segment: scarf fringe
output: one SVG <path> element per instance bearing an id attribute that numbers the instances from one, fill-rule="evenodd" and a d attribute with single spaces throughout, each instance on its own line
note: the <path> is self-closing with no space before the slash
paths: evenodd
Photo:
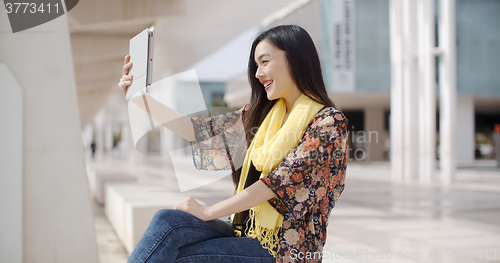
<path id="1" fill-rule="evenodd" d="M 249 219 L 247 223 L 247 227 L 245 233 L 246 236 L 258 239 L 262 246 L 264 248 L 268 250 L 270 254 L 276 257 L 278 253 L 274 249 L 278 246 L 279 242 L 279 235 L 281 231 L 281 226 L 277 227 L 274 229 L 270 229 L 259 226 L 256 223 L 257 218 L 259 217 L 259 213 L 254 211 L 253 209 L 249 209 Z"/>

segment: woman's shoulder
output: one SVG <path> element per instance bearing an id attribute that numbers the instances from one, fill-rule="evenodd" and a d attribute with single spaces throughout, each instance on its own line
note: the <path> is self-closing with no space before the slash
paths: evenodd
<path id="1" fill-rule="evenodd" d="M 333 106 L 325 106 L 317 113 L 320 114 L 333 114 L 338 113 L 342 114 L 342 112 Z"/>
<path id="2" fill-rule="evenodd" d="M 342 112 L 336 108 L 331 106 L 325 106 L 323 109 L 318 112 L 311 122 L 317 126 L 331 125 L 334 123 L 344 124 L 347 125 L 348 120 Z"/>

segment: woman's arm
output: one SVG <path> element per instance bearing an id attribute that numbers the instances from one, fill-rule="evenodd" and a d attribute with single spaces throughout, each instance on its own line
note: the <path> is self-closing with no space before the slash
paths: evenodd
<path id="1" fill-rule="evenodd" d="M 191 214 L 204 221 L 208 221 L 235 213 L 243 211 L 258 205 L 276 196 L 273 191 L 261 181 L 258 181 L 237 194 L 210 207 L 205 207 L 197 202 L 193 197 L 188 197 L 180 201 L 174 205 L 173 209 L 181 210 Z"/>
<path id="2" fill-rule="evenodd" d="M 152 97 L 148 94 L 140 97 L 133 98 L 131 101 L 133 102 L 145 111 L 150 113 L 152 118 L 162 125 L 183 138 L 189 141 L 195 141 L 196 139 L 192 122 L 190 117 L 184 115 L 169 107 L 158 101 Z"/>
<path id="3" fill-rule="evenodd" d="M 159 102 L 148 94 L 144 96 L 135 98 L 131 100 L 143 110 L 150 113 L 152 118 L 164 126 L 178 135 L 189 141 L 194 141 L 196 140 L 193 126 L 190 118 Z M 130 59 L 130 54 L 124 57 L 123 75 L 118 85 L 125 96 L 127 91 L 133 80 L 133 76 L 129 75 L 129 71 L 132 66 Z"/>

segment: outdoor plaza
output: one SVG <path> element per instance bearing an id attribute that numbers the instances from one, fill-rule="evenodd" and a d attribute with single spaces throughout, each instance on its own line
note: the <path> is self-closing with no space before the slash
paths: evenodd
<path id="1" fill-rule="evenodd" d="M 208 207 L 234 195 L 234 186 L 228 170 L 211 177 L 195 171 L 191 147 L 142 110 L 138 116 L 117 86 L 123 73 L 124 58 L 129 52 L 130 39 L 146 28 L 155 27 L 152 89 L 164 104 L 186 115 L 207 117 L 240 109 L 250 102 L 251 90 L 246 72 L 252 40 L 261 32 L 279 25 L 295 24 L 305 28 L 318 50 L 327 95 L 348 120 L 348 160 L 344 191 L 329 216 L 327 242 L 322 251 L 312 255 L 294 254 L 297 259 L 322 257 L 323 262 L 500 262 L 500 73 L 500 0 L 263 0 L 241 1 L 219 0 L 110 1 L 86 0 L 73 2 L 65 0 L 65 13 L 32 27 L 16 32 L 11 12 L 0 13 L 0 262 L 125 263 L 157 210 L 172 208 L 178 201 L 190 196 Z"/>
<path id="2" fill-rule="evenodd" d="M 456 183 L 445 187 L 439 184 L 395 183 L 391 181 L 389 162 L 364 163 L 353 161 L 349 163 L 345 182 L 346 187 L 330 216 L 327 243 L 324 248 L 323 255 L 324 262 L 481 262 L 500 262 L 500 173 L 494 161 L 487 160 L 460 164 L 457 173 Z M 174 174 L 161 180 L 169 169 L 163 157 L 151 156 L 143 159 L 142 164 L 131 167 L 123 158 L 109 157 L 89 162 L 89 167 L 97 174 L 126 174 L 138 179 L 144 187 L 140 189 L 143 197 L 147 195 L 157 200 L 162 200 L 166 203 L 174 203 L 190 195 L 208 205 L 214 204 L 231 196 L 234 188 L 229 176 L 203 187 L 180 193 Z M 100 262 L 118 263 L 126 261 L 130 252 L 123 244 L 123 240 L 117 234 L 116 225 L 110 223 L 106 208 L 93 201 L 93 211 Z M 115 183 L 110 189 L 119 190 L 138 183 L 130 182 Z M 134 202 L 133 193 L 122 192 L 123 195 L 129 195 L 130 203 Z M 151 210 L 149 218 L 155 213 Z M 148 218 L 144 222 L 147 227 Z"/>

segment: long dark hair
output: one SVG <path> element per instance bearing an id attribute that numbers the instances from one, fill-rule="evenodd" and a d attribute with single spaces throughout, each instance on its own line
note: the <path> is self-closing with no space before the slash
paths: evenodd
<path id="1" fill-rule="evenodd" d="M 310 36 L 302 27 L 295 25 L 282 25 L 270 29 L 262 33 L 253 41 L 249 58 L 248 67 L 248 78 L 252 91 L 250 102 L 247 112 L 244 114 L 243 119 L 247 141 L 247 146 L 249 146 L 258 128 L 271 108 L 273 107 L 277 100 L 269 101 L 264 87 L 255 76 L 257 69 L 255 58 L 255 50 L 257 45 L 263 40 L 269 41 L 274 47 L 284 51 L 288 60 L 290 75 L 301 93 L 313 100 L 326 106 L 335 107 L 334 103 L 328 97 L 323 79 L 319 57 L 314 44 Z M 241 173 L 241 168 L 233 173 L 233 181 L 237 186 Z"/>

